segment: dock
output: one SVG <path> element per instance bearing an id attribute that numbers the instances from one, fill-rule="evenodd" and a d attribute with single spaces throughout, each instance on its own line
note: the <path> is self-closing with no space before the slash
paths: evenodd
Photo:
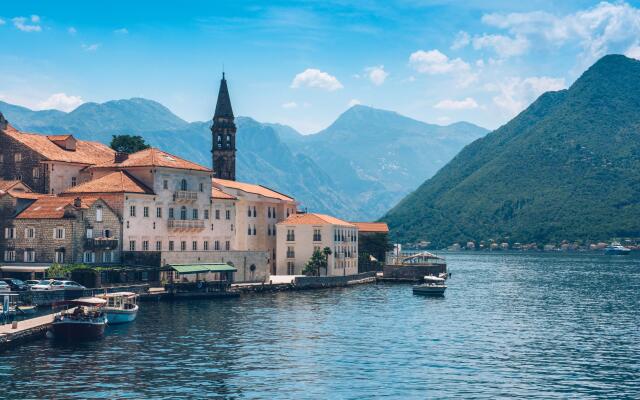
<path id="1" fill-rule="evenodd" d="M 15 344 L 28 340 L 41 337 L 45 337 L 46 333 L 54 319 L 56 313 L 53 313 L 34 318 L 18 321 L 16 329 L 12 329 L 12 323 L 0 325 L 0 351 Z"/>

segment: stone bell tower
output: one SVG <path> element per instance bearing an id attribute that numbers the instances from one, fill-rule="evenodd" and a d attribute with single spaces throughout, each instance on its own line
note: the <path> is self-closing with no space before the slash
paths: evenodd
<path id="1" fill-rule="evenodd" d="M 212 163 L 215 178 L 230 180 L 236 180 L 236 174 L 235 168 L 236 164 L 236 127 L 224 72 L 223 73 L 216 106 L 213 118 L 213 124 L 211 128 L 212 134 Z"/>

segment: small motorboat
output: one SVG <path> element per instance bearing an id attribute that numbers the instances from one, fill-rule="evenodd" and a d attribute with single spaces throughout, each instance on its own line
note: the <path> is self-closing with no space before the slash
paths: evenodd
<path id="1" fill-rule="evenodd" d="M 117 324 L 131 322 L 135 320 L 138 312 L 138 306 L 136 302 L 138 295 L 132 292 L 118 292 L 114 293 L 108 293 L 96 296 L 107 301 L 107 303 L 104 309 L 109 324 Z"/>
<path id="2" fill-rule="evenodd" d="M 37 306 L 33 305 L 20 305 L 16 306 L 16 308 L 17 313 L 25 315 L 35 314 Z"/>
<path id="3" fill-rule="evenodd" d="M 445 279 L 440 277 L 432 276 L 425 276 L 423 284 L 413 286 L 413 293 L 415 294 L 433 296 L 443 296 L 445 291 L 447 287 L 445 284 Z"/>
<path id="4" fill-rule="evenodd" d="M 103 299 L 94 297 L 87 297 L 58 303 L 69 307 L 55 316 L 51 326 L 51 331 L 55 339 L 60 340 L 75 341 L 96 339 L 103 336 L 107 320 L 106 314 L 103 309 L 107 301 Z"/>
<path id="5" fill-rule="evenodd" d="M 621 244 L 617 242 L 613 242 L 612 244 L 604 248 L 604 254 L 607 255 L 627 255 L 631 253 L 630 249 L 621 245 Z"/>

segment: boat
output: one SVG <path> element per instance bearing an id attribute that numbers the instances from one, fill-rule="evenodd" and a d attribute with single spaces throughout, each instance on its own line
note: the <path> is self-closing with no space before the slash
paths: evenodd
<path id="1" fill-rule="evenodd" d="M 131 322 L 135 320 L 138 312 L 138 306 L 136 302 L 138 295 L 132 292 L 118 292 L 114 293 L 108 293 L 96 296 L 107 301 L 107 303 L 104 309 L 109 324 L 117 324 Z"/>
<path id="2" fill-rule="evenodd" d="M 424 283 L 417 285 L 413 286 L 413 293 L 415 294 L 433 296 L 443 296 L 445 291 L 447 287 L 445 284 L 445 279 L 440 277 L 432 276 L 424 276 Z"/>
<path id="3" fill-rule="evenodd" d="M 631 251 L 629 248 L 623 246 L 619 243 L 618 242 L 614 242 L 608 246 L 604 248 L 604 254 L 609 255 L 629 255 Z"/>
<path id="4" fill-rule="evenodd" d="M 37 306 L 33 305 L 18 305 L 20 306 L 16 306 L 16 309 L 17 313 L 24 315 L 35 314 Z"/>
<path id="5" fill-rule="evenodd" d="M 51 325 L 51 331 L 55 339 L 60 340 L 75 341 L 97 339 L 103 336 L 107 320 L 106 314 L 103 309 L 107 302 L 106 300 L 94 297 L 88 297 L 57 303 L 70 307 L 56 315 Z"/>

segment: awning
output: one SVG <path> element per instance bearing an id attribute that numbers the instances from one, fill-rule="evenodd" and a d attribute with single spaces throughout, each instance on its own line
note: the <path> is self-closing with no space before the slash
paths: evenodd
<path id="1" fill-rule="evenodd" d="M 51 265 L 45 265 L 22 266 L 10 265 L 5 266 L 0 266 L 0 270 L 4 272 L 22 272 L 26 273 L 37 272 L 45 272 Z"/>
<path id="2" fill-rule="evenodd" d="M 233 272 L 237 271 L 237 269 L 227 264 L 200 264 L 178 265 L 170 265 L 170 267 L 176 271 L 181 274 L 193 274 L 197 273 L 220 272 Z"/>

